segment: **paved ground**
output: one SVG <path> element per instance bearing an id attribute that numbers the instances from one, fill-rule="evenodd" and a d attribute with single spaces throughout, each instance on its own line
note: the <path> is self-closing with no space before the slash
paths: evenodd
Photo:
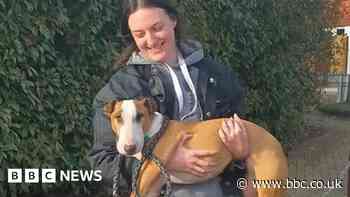
<path id="1" fill-rule="evenodd" d="M 321 180 L 326 183 L 330 180 L 330 186 L 335 186 L 328 189 L 288 189 L 288 197 L 346 197 L 346 188 L 336 188 L 334 180 L 342 181 L 344 187 L 348 184 L 346 181 L 347 177 L 345 176 L 347 168 L 350 166 L 350 162 L 348 161 L 350 152 L 350 118 L 337 118 L 333 116 L 329 116 L 319 112 L 312 112 L 311 114 L 307 115 L 306 120 L 310 127 L 312 132 L 316 133 L 315 137 L 308 139 L 294 147 L 293 149 L 288 152 L 289 166 L 289 177 L 298 179 L 299 180 L 306 180 L 309 182 L 313 180 Z"/>

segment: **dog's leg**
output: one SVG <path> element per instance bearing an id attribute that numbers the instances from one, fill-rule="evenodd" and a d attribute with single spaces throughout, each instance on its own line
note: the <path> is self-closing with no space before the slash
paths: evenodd
<path id="1" fill-rule="evenodd" d="M 149 190 L 146 196 L 147 197 L 159 197 L 160 195 L 161 189 L 165 183 L 165 178 L 160 177 L 158 180 L 156 180 L 152 186 L 150 186 Z M 136 197 L 136 193 L 134 192 L 132 192 L 130 196 L 131 197 Z"/>
<path id="2" fill-rule="evenodd" d="M 162 188 L 165 183 L 165 178 L 161 177 L 156 181 L 155 180 L 155 184 L 151 186 L 151 187 L 147 196 L 148 197 L 159 197 L 160 195 L 161 188 Z"/>
<path id="3" fill-rule="evenodd" d="M 159 186 L 161 189 L 160 180 L 161 174 L 159 169 L 157 165 L 152 161 L 146 160 L 141 169 L 138 180 L 139 191 L 142 197 L 145 196 L 149 197 L 150 190 L 156 191 Z M 154 193 L 156 192 L 151 192 Z"/>
<path id="4" fill-rule="evenodd" d="M 246 187 L 247 188 L 242 189 L 243 195 L 245 197 L 258 197 L 258 195 L 257 191 L 254 187 L 251 179 L 247 176 L 244 178 L 248 181 Z"/>

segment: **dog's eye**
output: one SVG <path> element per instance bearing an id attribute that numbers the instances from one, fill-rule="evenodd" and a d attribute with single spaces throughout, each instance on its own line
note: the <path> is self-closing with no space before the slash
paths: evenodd
<path id="1" fill-rule="evenodd" d="M 115 118 L 116 118 L 118 122 L 122 122 L 122 118 L 121 115 L 116 115 Z"/>
<path id="2" fill-rule="evenodd" d="M 141 113 L 137 113 L 136 116 L 136 121 L 140 121 L 143 116 L 143 114 Z"/>

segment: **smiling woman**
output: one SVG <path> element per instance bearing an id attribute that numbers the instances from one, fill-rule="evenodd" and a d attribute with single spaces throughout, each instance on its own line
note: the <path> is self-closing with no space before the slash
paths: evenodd
<path id="1" fill-rule="evenodd" d="M 120 64 L 125 64 L 129 59 L 132 52 L 140 50 L 142 54 L 143 54 L 151 60 L 155 61 L 159 60 L 176 59 L 176 45 L 180 43 L 176 42 L 182 39 L 182 25 L 177 12 L 167 1 L 156 0 L 150 1 L 142 1 L 124 1 L 122 18 L 121 23 L 121 30 L 124 40 L 124 42 L 128 47 L 121 56 L 118 62 Z M 152 56 L 147 56 L 147 49 L 156 49 L 161 46 L 162 44 L 162 51 L 166 51 L 169 53 L 163 53 L 163 57 L 158 57 L 148 54 Z M 150 50 L 148 53 L 152 53 Z"/>
<path id="2" fill-rule="evenodd" d="M 176 53 L 175 34 L 176 20 L 171 18 L 167 15 L 163 9 L 157 8 L 144 8 L 130 15 L 128 22 L 130 30 L 141 55 L 146 58 L 158 62 L 164 62 L 169 63 L 176 62 L 177 58 Z"/>
<path id="3" fill-rule="evenodd" d="M 220 64 L 209 58 L 205 57 L 200 42 L 182 39 L 180 30 L 181 22 L 175 9 L 171 7 L 167 0 L 124 0 L 123 15 L 121 21 L 121 31 L 127 48 L 119 62 L 123 65 L 106 85 L 97 95 L 94 102 L 95 112 L 94 121 L 95 143 L 90 155 L 91 162 L 94 167 L 102 170 L 105 180 L 111 180 L 116 164 L 116 154 L 121 147 L 116 148 L 115 141 L 112 134 L 111 124 L 103 113 L 104 105 L 114 100 L 125 100 L 140 97 L 152 97 L 156 102 L 160 113 L 172 119 L 183 121 L 204 120 L 221 117 L 228 117 L 241 112 L 242 91 L 238 78 L 229 66 Z M 190 135 L 183 135 L 172 156 L 165 166 L 170 173 L 174 171 L 191 174 L 195 176 L 206 176 L 213 171 L 217 161 L 209 161 L 204 157 L 210 157 L 211 152 L 206 150 L 198 150 L 187 148 L 186 143 L 191 137 Z M 218 132 L 221 139 L 229 151 L 238 158 L 245 160 L 249 154 L 249 147 L 246 130 L 238 118 L 227 120 Z M 221 177 L 217 177 L 203 182 L 190 185 L 174 184 L 172 197 L 210 197 L 214 196 L 218 197 L 225 196 L 220 186 Z M 130 157 L 123 165 L 126 178 L 130 176 L 136 163 L 134 158 Z M 244 190 L 244 196 L 254 196 L 251 188 Z M 228 184 L 230 193 L 234 191 L 232 184 Z M 134 144 L 124 144 L 124 147 L 130 147 L 135 148 Z M 126 142 L 121 138 L 117 140 Z"/>

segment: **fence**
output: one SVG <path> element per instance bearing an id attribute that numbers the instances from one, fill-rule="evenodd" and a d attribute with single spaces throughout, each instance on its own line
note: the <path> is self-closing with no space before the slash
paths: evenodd
<path id="1" fill-rule="evenodd" d="M 350 102 L 350 75 L 348 74 L 332 74 L 324 73 L 326 74 L 321 74 L 319 77 L 320 87 L 322 92 L 329 97 L 330 97 L 334 96 L 335 100 L 335 102 L 339 103 L 343 103 Z"/>

